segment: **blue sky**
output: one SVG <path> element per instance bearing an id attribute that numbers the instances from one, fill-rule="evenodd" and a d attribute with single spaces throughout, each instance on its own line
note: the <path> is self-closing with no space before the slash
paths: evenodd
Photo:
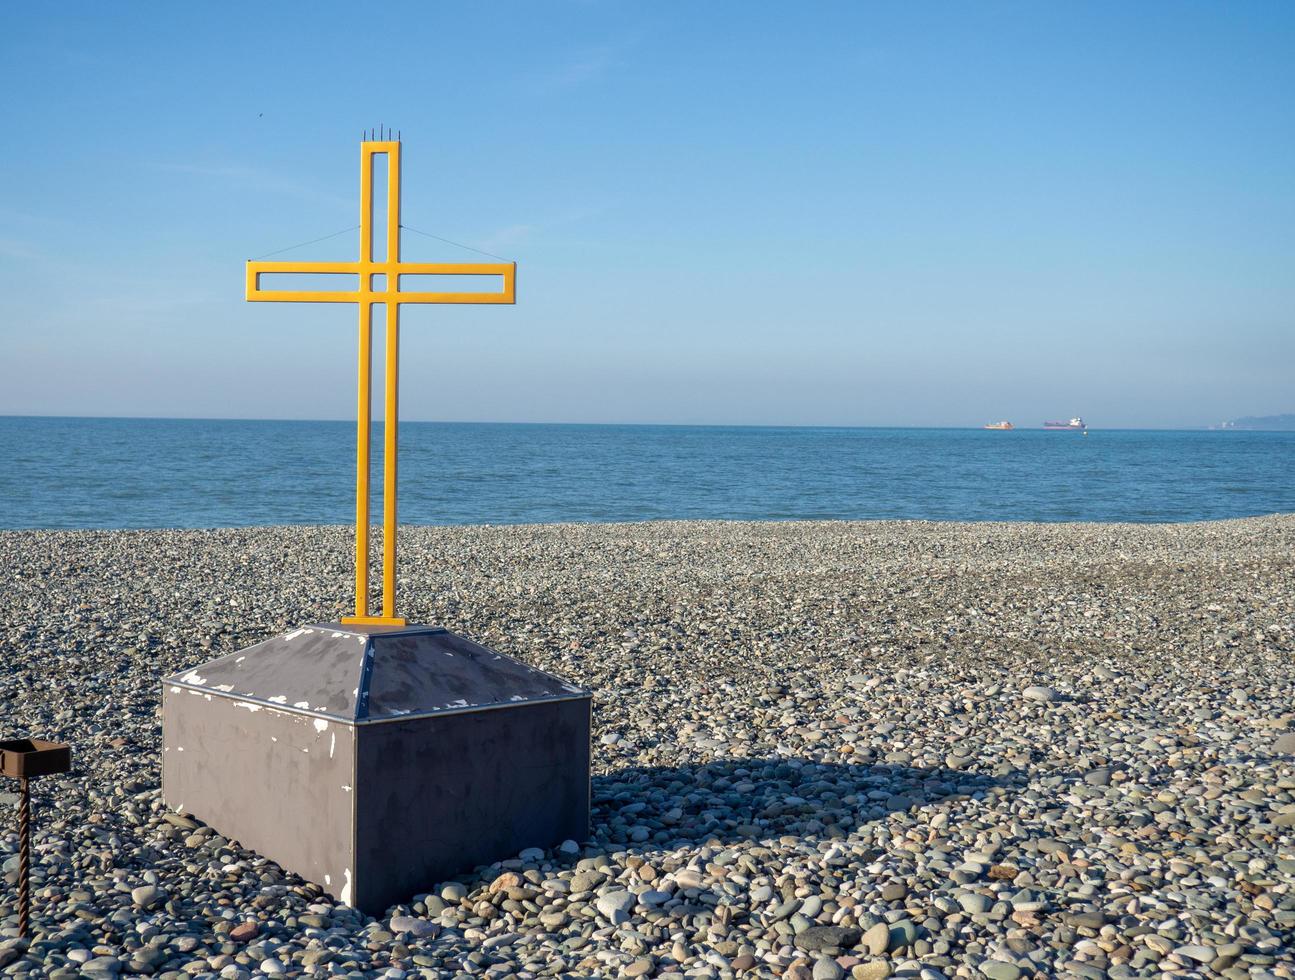
<path id="1" fill-rule="evenodd" d="M 402 315 L 402 417 L 413 419 L 974 426 L 1001 417 L 1025 425 L 1076 413 L 1104 426 L 1192 426 L 1239 415 L 1295 411 L 1295 8 L 1289 3 L 876 3 L 106 4 L 0 5 L 0 122 L 8 151 L 0 159 L 0 414 L 353 418 L 355 311 L 345 306 L 244 303 L 243 260 L 356 224 L 360 131 L 379 122 L 404 131 L 405 223 L 519 261 L 516 307 L 406 307 Z M 473 260 L 473 255 L 407 233 L 404 258 L 416 261 Z M 346 261 L 356 253 L 351 234 L 279 257 Z"/>

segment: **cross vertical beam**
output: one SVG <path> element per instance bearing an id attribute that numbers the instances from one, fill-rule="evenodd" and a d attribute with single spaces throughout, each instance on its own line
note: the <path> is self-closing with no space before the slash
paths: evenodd
<path id="1" fill-rule="evenodd" d="M 384 393 L 384 451 L 383 588 L 382 617 L 388 619 L 395 619 L 397 532 L 398 403 L 399 343 L 399 302 L 394 299 L 399 282 L 386 282 L 385 335 L 386 355 Z M 387 235 L 386 258 L 392 269 L 391 279 L 398 279 L 400 258 L 400 228 L 401 148 L 399 142 L 390 142 L 388 149 L 387 212 L 386 231 Z"/>
<path id="2" fill-rule="evenodd" d="M 246 293 L 247 301 L 357 303 L 358 315 L 357 434 L 355 577 L 355 615 L 342 620 L 347 624 L 405 626 L 405 620 L 396 615 L 398 445 L 399 313 L 401 304 L 514 304 L 516 263 L 405 263 L 400 256 L 401 144 L 398 140 L 363 141 L 361 145 L 360 204 L 360 248 L 357 262 L 247 262 Z M 369 599 L 370 491 L 372 408 L 373 308 L 381 304 L 385 317 L 384 390 L 383 547 L 381 616 L 370 615 Z M 499 280 L 501 289 L 494 292 L 425 292 L 401 290 L 401 277 L 410 275 L 427 276 L 484 277 Z M 262 286 L 262 276 L 277 274 L 353 275 L 359 278 L 355 291 L 272 290 Z M 375 155 L 387 156 L 385 249 L 381 258 L 376 257 L 373 236 L 374 191 L 373 164 Z M 375 276 L 383 279 L 379 288 Z"/>
<path id="3" fill-rule="evenodd" d="M 371 284 L 364 273 L 372 264 L 372 155 L 366 142 L 361 144 L 360 232 L 358 326 L 357 437 L 355 572 L 355 618 L 368 616 L 368 593 L 370 492 L 372 407 L 371 390 L 372 364 L 372 303 L 368 296 Z"/>
<path id="4" fill-rule="evenodd" d="M 356 613 L 343 622 L 367 624 L 405 625 L 395 613 L 397 547 L 399 300 L 393 297 L 399 283 L 384 280 L 381 293 L 374 289 L 374 276 L 394 279 L 400 263 L 400 143 L 395 141 L 365 141 L 361 147 L 360 293 L 364 296 L 359 305 L 360 371 L 364 376 L 359 385 L 357 419 L 356 574 Z M 385 340 L 383 434 L 383 544 L 382 613 L 378 618 L 368 615 L 368 571 L 370 538 L 371 392 L 373 307 L 380 301 L 383 307 Z M 374 158 L 381 154 L 388 158 L 385 202 L 375 200 Z M 381 243 L 382 258 L 375 257 L 373 213 L 380 202 L 385 210 L 385 241 Z"/>

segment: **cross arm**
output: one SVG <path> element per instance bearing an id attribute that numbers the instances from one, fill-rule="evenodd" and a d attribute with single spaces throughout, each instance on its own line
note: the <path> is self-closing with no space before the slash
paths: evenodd
<path id="1" fill-rule="evenodd" d="M 260 278 L 261 274 L 341 274 L 359 276 L 361 264 L 354 262 L 282 262 L 248 261 L 246 271 L 246 301 L 313 302 L 356 303 L 359 297 L 356 289 L 341 291 L 268 290 L 261 287 Z"/>
<path id="2" fill-rule="evenodd" d="M 373 272 L 385 272 L 400 277 L 408 275 L 451 276 L 498 276 L 502 286 L 498 292 L 445 292 L 405 291 L 402 283 L 395 299 L 402 303 L 460 304 L 515 304 L 516 263 L 401 263 L 375 264 Z"/>
<path id="3" fill-rule="evenodd" d="M 515 304 L 516 263 L 292 262 L 248 261 L 246 269 L 246 297 L 248 301 L 279 302 L 357 303 L 362 301 L 425 304 Z M 358 276 L 357 288 L 342 291 L 274 290 L 262 288 L 260 277 L 264 274 L 330 274 Z M 403 276 L 488 276 L 500 278 L 500 289 L 495 292 L 442 292 L 403 290 L 399 281 Z M 386 289 L 372 290 L 371 279 L 375 275 L 386 276 Z"/>

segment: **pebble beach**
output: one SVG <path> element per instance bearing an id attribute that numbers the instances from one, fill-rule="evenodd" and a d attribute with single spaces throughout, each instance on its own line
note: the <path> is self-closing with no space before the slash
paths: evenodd
<path id="1" fill-rule="evenodd" d="M 990 524 L 910 522 L 666 523 L 402 528 L 401 610 L 411 621 L 438 623 L 594 692 L 593 836 L 470 870 L 370 919 L 195 819 L 167 811 L 160 802 L 160 678 L 307 623 L 331 621 L 348 611 L 352 534 L 346 527 L 286 527 L 192 531 L 0 531 L 0 673 L 5 737 L 33 735 L 72 743 L 74 772 L 36 782 L 32 941 L 17 939 L 15 787 L 0 785 L 0 971 L 34 977 L 470 976 L 870 978 L 1188 976 L 1295 977 L 1295 515 L 1192 524 Z"/>

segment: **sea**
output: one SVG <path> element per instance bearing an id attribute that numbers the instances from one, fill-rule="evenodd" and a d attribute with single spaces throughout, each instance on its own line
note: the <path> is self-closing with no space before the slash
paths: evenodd
<path id="1" fill-rule="evenodd" d="M 629 522 L 674 519 L 1011 521 L 1184 522 L 1295 512 L 1295 432 L 1092 430 L 1087 434 L 1021 429 L 1003 432 L 973 429 L 451 423 L 401 422 L 399 519 L 404 524 L 499 524 L 559 522 Z M 354 424 L 340 421 L 301 421 L 0 417 L 0 528 L 192 528 L 284 524 L 345 524 L 354 521 Z M 381 521 L 381 428 L 374 425 L 374 521 Z"/>

